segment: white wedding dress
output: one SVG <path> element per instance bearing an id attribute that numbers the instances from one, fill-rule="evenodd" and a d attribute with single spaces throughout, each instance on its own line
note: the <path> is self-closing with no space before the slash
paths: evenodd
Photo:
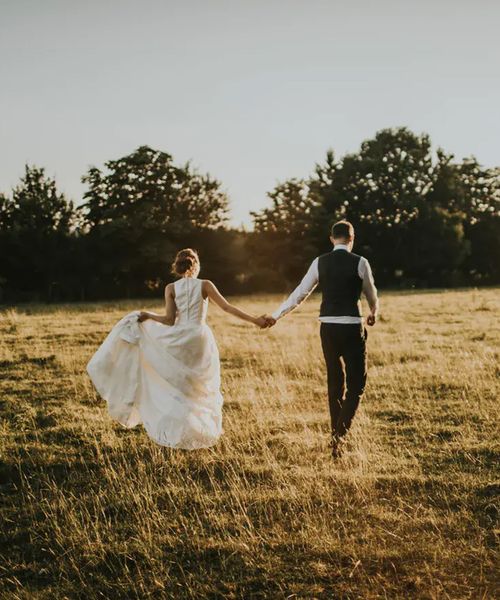
<path id="1" fill-rule="evenodd" d="M 133 427 L 142 422 L 149 436 L 159 444 L 175 448 L 192 449 L 208 447 L 216 443 L 222 432 L 222 408 L 223 400 L 220 390 L 220 367 L 218 350 L 212 331 L 206 323 L 208 299 L 202 299 L 202 280 L 186 277 L 175 282 L 176 320 L 174 326 L 167 326 L 152 320 L 137 322 L 139 311 L 132 311 L 117 323 L 87 365 L 87 371 L 98 392 L 107 402 L 109 414 L 126 427 Z"/>

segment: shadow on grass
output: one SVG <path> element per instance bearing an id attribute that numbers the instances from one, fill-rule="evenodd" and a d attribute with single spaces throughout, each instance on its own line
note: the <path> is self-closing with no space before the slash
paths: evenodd
<path id="1" fill-rule="evenodd" d="M 35 357 L 31 357 L 26 354 L 22 354 L 19 358 L 10 360 L 4 360 L 0 361 L 0 367 L 6 369 L 18 367 L 24 365 L 35 365 L 44 367 L 49 366 L 56 366 L 56 357 L 54 354 L 46 356 Z"/>

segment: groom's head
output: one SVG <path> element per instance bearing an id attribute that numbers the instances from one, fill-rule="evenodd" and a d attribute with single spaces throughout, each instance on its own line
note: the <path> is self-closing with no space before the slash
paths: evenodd
<path id="1" fill-rule="evenodd" d="M 337 222 L 332 226 L 330 240 L 335 245 L 340 244 L 344 244 L 348 246 L 351 250 L 353 245 L 354 239 L 354 227 L 348 220 L 342 220 Z"/>

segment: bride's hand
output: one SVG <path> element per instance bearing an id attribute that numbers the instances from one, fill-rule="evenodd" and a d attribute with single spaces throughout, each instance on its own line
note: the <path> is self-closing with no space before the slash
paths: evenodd
<path id="1" fill-rule="evenodd" d="M 266 328 L 267 324 L 267 322 L 264 316 L 263 315 L 259 317 L 258 317 L 254 320 L 254 324 L 261 328 L 261 329 Z"/>
<path id="2" fill-rule="evenodd" d="M 143 311 L 142 310 L 138 316 L 138 322 L 142 322 L 150 318 L 150 317 L 149 313 Z"/>
<path id="3" fill-rule="evenodd" d="M 262 329 L 271 327 L 275 324 L 275 320 L 273 318 L 266 315 L 263 315 L 255 319 L 254 323 L 259 327 Z"/>

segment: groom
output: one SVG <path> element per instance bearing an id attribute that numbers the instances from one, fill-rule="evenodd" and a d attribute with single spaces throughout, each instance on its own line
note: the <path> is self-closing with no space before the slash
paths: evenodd
<path id="1" fill-rule="evenodd" d="M 367 331 L 363 324 L 360 299 L 361 291 L 366 296 L 370 309 L 366 322 L 370 327 L 375 324 L 379 306 L 377 293 L 370 265 L 365 258 L 352 253 L 354 238 L 354 228 L 350 222 L 344 220 L 336 223 L 332 226 L 330 239 L 333 244 L 333 251 L 314 259 L 300 284 L 271 316 L 266 316 L 268 326 L 272 326 L 281 318 L 293 310 L 304 301 L 319 283 L 322 293 L 322 299 L 319 318 L 321 343 L 327 370 L 328 395 L 332 432 L 332 454 L 335 459 L 342 454 L 341 442 L 349 429 L 365 387 L 367 374 L 366 361 L 366 347 Z"/>

